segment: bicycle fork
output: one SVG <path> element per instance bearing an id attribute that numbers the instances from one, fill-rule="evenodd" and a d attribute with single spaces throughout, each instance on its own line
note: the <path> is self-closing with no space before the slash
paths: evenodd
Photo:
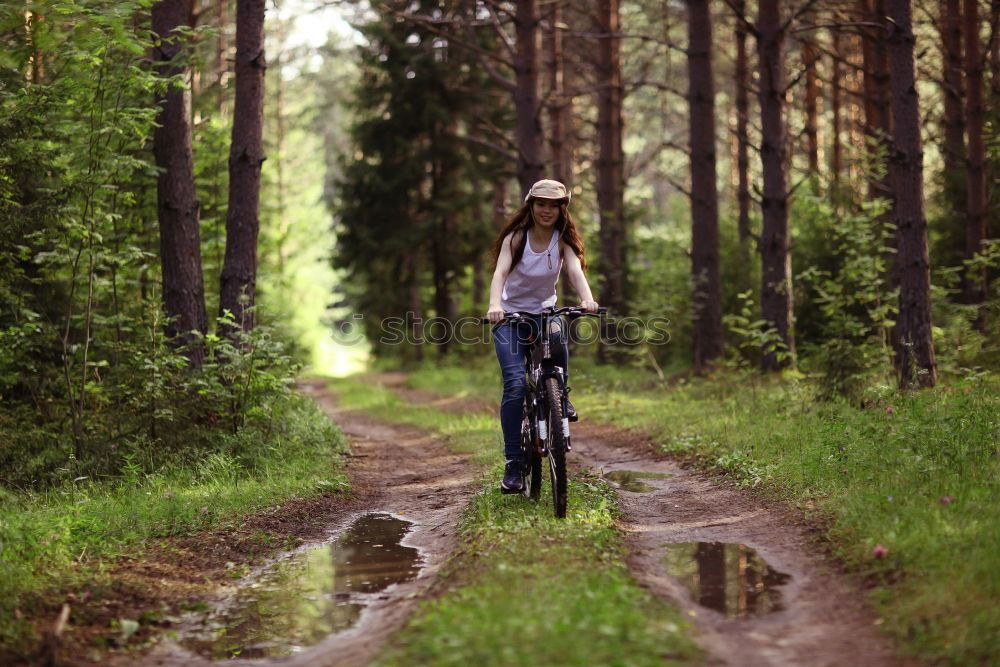
<path id="1" fill-rule="evenodd" d="M 534 377 L 536 390 L 533 400 L 533 410 L 536 429 L 542 456 L 547 455 L 552 436 L 549 432 L 547 416 L 549 415 L 548 397 L 545 393 L 546 381 L 550 378 L 556 378 L 560 388 L 561 414 L 561 423 L 552 426 L 562 429 L 563 441 L 565 451 L 571 451 L 570 431 L 569 420 L 567 414 L 567 397 L 564 370 L 556 365 L 551 371 L 545 371 L 540 367 L 535 368 Z"/>

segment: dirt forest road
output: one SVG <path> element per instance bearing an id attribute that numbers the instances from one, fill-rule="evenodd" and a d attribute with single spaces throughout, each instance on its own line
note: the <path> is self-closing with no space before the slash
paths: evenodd
<path id="1" fill-rule="evenodd" d="M 334 528 L 345 528 L 351 520 L 366 513 L 390 514 L 413 523 L 402 544 L 419 550 L 421 556 L 419 576 L 397 584 L 373 599 L 350 629 L 336 634 L 290 657 L 271 660 L 225 660 L 226 665 L 251 665 L 277 663 L 285 666 L 316 665 L 358 666 L 369 664 L 392 633 L 399 629 L 409 616 L 416 601 L 428 595 L 437 580 L 435 576 L 454 549 L 459 516 L 474 492 L 472 469 L 463 458 L 451 453 L 441 439 L 416 428 L 377 422 L 361 413 L 340 409 L 322 380 L 300 383 L 300 389 L 315 400 L 348 437 L 351 448 L 349 468 L 353 496 L 357 499 L 336 522 Z M 169 666 L 207 665 L 211 662 L 173 642 L 163 642 L 143 660 L 143 664 Z"/>
<path id="2" fill-rule="evenodd" d="M 895 656 L 890 641 L 878 631 L 879 620 L 863 600 L 864 593 L 823 556 L 802 520 L 780 505 L 766 503 L 711 476 L 682 467 L 659 452 L 647 438 L 587 421 L 585 414 L 573 429 L 573 451 L 568 458 L 572 469 L 589 468 L 614 478 L 617 471 L 642 482 L 643 491 L 634 492 L 620 486 L 622 522 L 630 552 L 629 566 L 634 577 L 651 591 L 681 607 L 696 625 L 699 641 L 713 664 L 753 667 L 792 666 L 827 667 L 868 667 L 912 664 Z M 669 545 L 700 545 L 709 550 L 722 543 L 749 547 L 773 569 L 789 577 L 780 587 L 781 609 L 768 614 L 732 617 L 706 607 L 678 579 L 669 575 L 665 563 Z M 404 387 L 401 375 L 386 375 L 382 379 L 407 401 L 432 404 L 450 411 L 495 411 L 495 406 L 480 400 L 454 401 Z"/>
<path id="3" fill-rule="evenodd" d="M 587 467 L 619 481 L 616 473 L 639 478 L 639 487 L 620 483 L 621 525 L 629 547 L 629 568 L 639 583 L 681 608 L 693 622 L 710 664 L 758 667 L 793 665 L 814 667 L 904 665 L 893 653 L 890 641 L 878 632 L 878 619 L 863 601 L 863 592 L 822 555 L 803 523 L 789 510 L 766 503 L 705 474 L 683 468 L 662 455 L 643 437 L 587 422 L 575 424 L 571 475 Z M 364 610 L 356 624 L 290 657 L 273 661 L 285 665 L 367 665 L 408 618 L 416 601 L 433 593 L 437 573 L 456 547 L 456 529 L 462 512 L 476 490 L 473 468 L 464 459 L 449 452 L 440 438 L 414 428 L 380 422 L 361 413 L 342 410 L 322 381 L 302 385 L 349 437 L 352 450 L 349 474 L 358 500 L 338 522 L 341 529 L 362 512 L 388 513 L 413 523 L 404 544 L 421 550 L 420 575 L 389 588 Z M 743 573 L 757 571 L 757 588 L 773 586 L 755 603 L 769 613 L 729 615 L 709 608 L 712 592 L 694 590 L 666 566 L 671 548 L 717 550 L 715 562 L 724 565 L 722 542 L 737 547 Z M 407 388 L 403 374 L 382 374 L 369 377 L 393 390 L 404 400 L 456 413 L 493 411 L 496 407 L 483 400 L 443 397 Z M 210 664 L 206 660 L 172 642 L 163 642 L 142 664 L 179 665 Z M 226 660 L 233 665 L 263 664 L 270 660 Z M 745 610 L 754 606 L 744 592 L 738 603 Z"/>

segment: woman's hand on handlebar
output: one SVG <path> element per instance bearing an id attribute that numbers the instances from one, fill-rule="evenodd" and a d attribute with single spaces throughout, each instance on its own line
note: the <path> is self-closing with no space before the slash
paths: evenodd
<path id="1" fill-rule="evenodd" d="M 505 318 L 506 314 L 503 309 L 498 306 L 492 306 L 488 309 L 485 320 L 486 319 L 492 324 L 496 324 L 500 322 Z"/>
<path id="2" fill-rule="evenodd" d="M 599 307 L 597 302 L 592 300 L 583 300 L 581 303 L 581 307 L 585 310 L 590 313 L 597 313 Z"/>

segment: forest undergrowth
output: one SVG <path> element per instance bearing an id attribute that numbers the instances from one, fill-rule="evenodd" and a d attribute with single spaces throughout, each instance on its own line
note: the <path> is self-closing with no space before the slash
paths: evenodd
<path id="1" fill-rule="evenodd" d="M 995 511 L 1000 499 L 997 484 L 1000 474 L 1000 386 L 995 378 L 984 372 L 950 380 L 927 392 L 901 392 L 890 386 L 870 386 L 861 404 L 839 399 L 817 400 L 817 385 L 797 374 L 771 379 L 728 370 L 706 379 L 678 377 L 666 384 L 644 369 L 597 365 L 587 360 L 574 360 L 571 369 L 574 402 L 583 418 L 649 434 L 668 454 L 725 476 L 750 491 L 792 504 L 823 532 L 824 544 L 869 591 L 887 632 L 899 640 L 902 650 L 937 664 L 984 664 L 1000 651 L 1000 612 L 994 602 L 1000 595 L 1000 519 Z M 408 382 L 414 388 L 492 399 L 499 398 L 499 380 L 492 367 L 422 367 L 412 373 Z"/>

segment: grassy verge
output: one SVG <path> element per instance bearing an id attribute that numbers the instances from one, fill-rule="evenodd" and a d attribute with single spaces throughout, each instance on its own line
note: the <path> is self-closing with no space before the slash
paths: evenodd
<path id="1" fill-rule="evenodd" d="M 385 388 L 350 380 L 334 383 L 344 404 L 367 411 L 383 419 L 422 426 L 444 435 L 457 450 L 472 453 L 485 472 L 482 489 L 465 514 L 460 529 L 462 551 L 444 573 L 455 582 L 441 597 L 423 603 L 378 662 L 385 665 L 544 664 L 579 665 L 606 664 L 655 665 L 696 661 L 698 654 L 681 614 L 644 591 L 628 576 L 622 540 L 614 525 L 616 510 L 613 491 L 601 480 L 589 476 L 570 480 L 570 504 L 566 521 L 555 520 L 547 497 L 538 503 L 499 494 L 496 483 L 502 472 L 501 448 L 496 419 L 490 415 L 456 415 L 406 403 Z"/>
<path id="2" fill-rule="evenodd" d="M 22 651 L 31 637 L 27 618 L 40 596 L 49 592 L 69 590 L 103 580 L 106 564 L 123 553 L 135 554 L 147 539 L 186 534 L 223 525 L 237 517 L 287 500 L 346 488 L 347 482 L 338 465 L 346 440 L 311 401 L 294 396 L 274 407 L 274 419 L 268 427 L 248 427 L 221 442 L 219 450 L 188 466 L 179 465 L 151 475 L 134 472 L 115 482 L 97 483 L 86 480 L 42 492 L 0 493 L 0 646 Z"/>
<path id="3" fill-rule="evenodd" d="M 933 390 L 903 395 L 887 387 L 864 408 L 836 402 L 816 402 L 809 383 L 791 380 L 755 381 L 726 376 L 665 387 L 640 371 L 575 364 L 573 373 L 574 401 L 583 417 L 649 433 L 668 451 L 729 475 L 737 482 L 799 505 L 826 528 L 830 547 L 855 572 L 865 576 L 874 586 L 872 598 L 884 619 L 884 628 L 899 639 L 907 651 L 935 662 L 954 664 L 985 664 L 1000 652 L 1000 489 L 1000 390 L 996 381 L 982 378 L 950 382 Z M 499 382 L 493 369 L 420 369 L 410 379 L 414 386 L 446 393 L 453 386 L 482 397 L 496 394 Z M 880 544 L 888 551 L 881 559 L 873 551 Z"/>

